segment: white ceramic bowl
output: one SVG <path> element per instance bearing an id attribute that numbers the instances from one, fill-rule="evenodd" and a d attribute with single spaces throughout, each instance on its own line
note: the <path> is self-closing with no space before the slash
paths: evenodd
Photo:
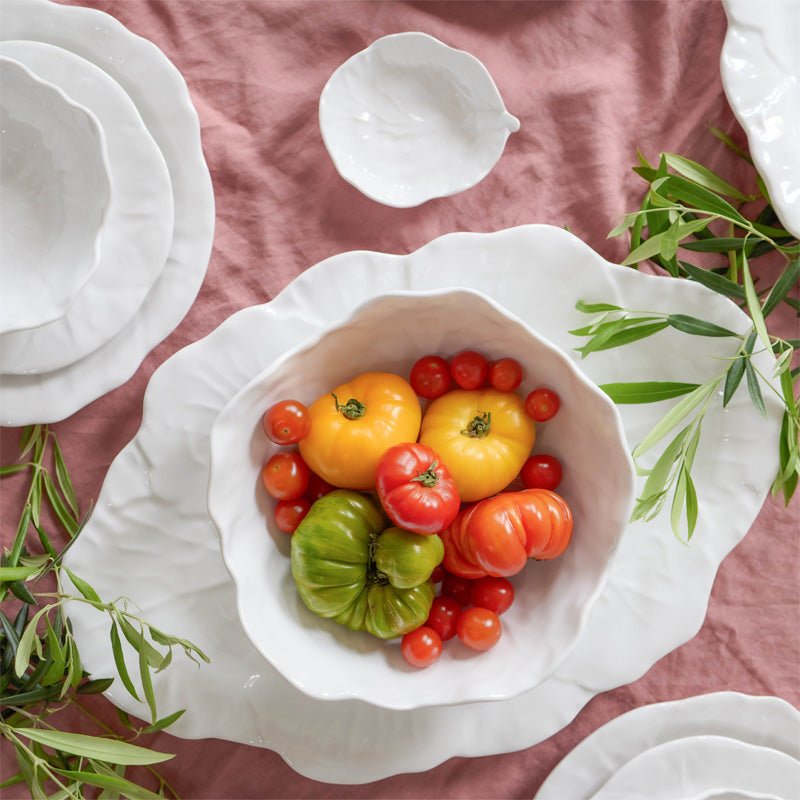
<path id="1" fill-rule="evenodd" d="M 507 112 L 496 86 L 483 64 L 469 53 L 449 47 L 433 37 L 416 31 L 384 36 L 350 58 L 335 71 L 321 93 L 319 108 L 321 133 L 329 153 L 342 177 L 371 199 L 395 207 L 413 207 L 437 197 L 449 196 L 475 185 L 487 175 L 502 154 L 508 135 L 521 127 L 518 120 Z"/>
<path id="2" fill-rule="evenodd" d="M 626 526 L 633 499 L 634 475 L 618 413 L 606 396 L 588 381 L 563 353 L 484 295 L 464 288 L 382 295 L 360 307 L 348 318 L 285 355 L 243 388 L 221 412 L 211 432 L 211 460 L 208 501 L 210 514 L 220 534 L 223 557 L 236 585 L 239 615 L 249 638 L 268 661 L 301 691 L 321 699 L 357 698 L 385 708 L 398 709 L 504 699 L 526 691 L 544 681 L 571 652 L 604 581 L 619 538 Z M 538 426 L 536 451 L 554 453 L 566 467 L 560 491 L 570 504 L 575 518 L 574 539 L 564 555 L 550 562 L 532 562 L 514 579 L 516 601 L 503 617 L 503 636 L 491 651 L 478 655 L 451 639 L 438 663 L 423 671 L 406 666 L 397 641 L 386 642 L 313 615 L 300 600 L 289 568 L 290 537 L 278 530 L 273 523 L 274 502 L 260 484 L 260 469 L 278 448 L 265 437 L 260 424 L 264 411 L 277 400 L 295 398 L 308 403 L 358 372 L 376 369 L 407 375 L 413 362 L 424 353 L 452 354 L 468 347 L 478 348 L 491 358 L 516 357 L 525 369 L 522 394 L 541 384 L 557 390 L 563 405 L 553 421 Z"/>
<path id="3" fill-rule="evenodd" d="M 80 290 L 98 267 L 100 252 L 100 235 L 112 193 L 104 135 L 93 113 L 69 99 L 59 88 L 42 80 L 17 61 L 3 56 L 0 60 L 0 258 L 0 333 L 39 327 L 60 318 L 68 311 Z"/>

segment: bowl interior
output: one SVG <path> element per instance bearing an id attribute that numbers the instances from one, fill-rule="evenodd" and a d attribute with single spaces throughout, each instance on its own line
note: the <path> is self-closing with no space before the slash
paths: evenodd
<path id="1" fill-rule="evenodd" d="M 99 236 L 111 194 L 103 133 L 91 112 L 73 103 L 57 87 L 42 81 L 16 61 L 0 57 L 0 272 L 3 290 L 0 294 L 0 332 L 44 325 L 67 312 L 75 296 L 97 267 L 99 256 Z"/>
<path id="2" fill-rule="evenodd" d="M 617 412 L 606 396 L 579 373 L 566 355 L 480 293 L 455 289 L 421 293 L 409 292 L 380 296 L 357 309 L 346 321 L 283 357 L 238 393 L 222 411 L 212 430 L 209 510 L 221 536 L 223 556 L 235 582 L 242 624 L 258 650 L 290 681 L 310 695 L 325 699 L 358 698 L 386 708 L 407 708 L 508 698 L 535 686 L 551 674 L 572 649 L 604 579 L 615 547 L 629 515 L 633 492 L 633 473 Z M 260 484 L 260 468 L 278 448 L 265 437 L 259 421 L 271 403 L 290 397 L 309 403 L 339 383 L 367 370 L 385 370 L 407 376 L 415 359 L 427 353 L 453 354 L 467 348 L 478 349 L 491 359 L 507 356 L 518 359 L 525 369 L 522 396 L 539 385 L 556 389 L 563 403 L 554 420 L 538 426 L 534 452 L 554 453 L 564 464 L 565 476 L 559 491 L 570 503 L 575 519 L 574 539 L 565 554 L 552 562 L 531 562 L 513 579 L 516 601 L 503 617 L 503 636 L 491 651 L 478 655 L 455 640 L 446 643 L 441 659 L 431 668 L 419 671 L 406 666 L 396 640 L 388 643 L 312 615 L 300 601 L 289 567 L 290 538 L 273 524 L 274 502 Z"/>
<path id="3" fill-rule="evenodd" d="M 472 185 L 485 176 L 499 158 L 509 133 L 520 127 L 518 121 L 506 111 L 501 98 L 488 72 L 478 60 L 423 33 L 410 32 L 383 37 L 347 61 L 335 72 L 324 89 L 320 101 L 320 121 L 326 146 L 343 177 L 369 196 L 388 205 L 413 206 L 433 197 L 448 195 Z"/>

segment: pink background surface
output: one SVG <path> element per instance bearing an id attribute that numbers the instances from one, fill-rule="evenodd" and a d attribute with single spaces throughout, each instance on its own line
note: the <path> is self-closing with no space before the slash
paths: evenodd
<path id="1" fill-rule="evenodd" d="M 712 124 L 745 141 L 722 92 L 718 63 L 727 22 L 718 2 L 449 2 L 445 3 L 271 2 L 204 0 L 95 0 L 88 4 L 112 14 L 133 31 L 155 42 L 185 75 L 202 123 L 204 148 L 214 183 L 217 206 L 216 240 L 206 280 L 194 306 L 178 329 L 149 355 L 130 382 L 55 427 L 82 501 L 97 497 L 109 464 L 138 429 L 144 389 L 152 372 L 175 351 L 210 332 L 235 310 L 273 298 L 293 277 L 323 258 L 352 248 L 407 253 L 439 235 L 458 230 L 491 231 L 531 221 L 566 225 L 610 261 L 626 254 L 622 240 L 606 240 L 607 232 L 640 201 L 643 183 L 631 172 L 637 146 L 652 160 L 662 151 L 680 152 L 718 169 L 726 178 L 743 180 L 747 170 L 706 131 Z M 186 798 L 423 798 L 531 798 L 550 770 L 585 736 L 615 716 L 644 704 L 726 689 L 779 696 L 800 705 L 800 544 L 797 501 L 788 510 L 768 499 L 749 535 L 720 566 L 704 626 L 694 639 L 660 661 L 640 681 L 594 698 L 568 727 L 542 744 L 517 753 L 474 759 L 455 758 L 424 774 L 398 776 L 363 786 L 331 786 L 300 777 L 273 752 L 215 740 L 186 741 L 161 733 L 145 743 L 179 755 L 162 770 Z M 341 62 L 383 34 L 419 29 L 478 56 L 491 72 L 508 108 L 522 123 L 493 172 L 474 189 L 412 209 L 398 211 L 370 201 L 339 178 L 322 144 L 317 122 L 317 100 L 325 81 Z M 22 486 L 18 480 L 3 480 L 3 541 L 13 533 Z M 775 315 L 775 333 L 798 336 L 792 314 Z M 3 462 L 11 460 L 18 431 L 2 433 Z M 115 715 L 99 699 L 92 706 L 111 721 Z"/>

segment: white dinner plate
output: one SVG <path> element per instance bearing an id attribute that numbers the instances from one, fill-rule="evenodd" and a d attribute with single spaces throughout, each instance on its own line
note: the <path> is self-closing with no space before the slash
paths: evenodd
<path id="1" fill-rule="evenodd" d="M 696 736 L 673 740 L 644 751 L 625 764 L 593 795 L 592 800 L 689 800 L 709 792 L 730 794 L 742 792 L 787 800 L 797 800 L 800 789 L 800 761 L 782 752 L 721 736 Z"/>
<path id="2" fill-rule="evenodd" d="M 751 156 L 768 189 L 773 207 L 785 228 L 800 239 L 800 6 L 796 0 L 725 0 L 728 28 L 721 55 L 721 75 L 724 89 L 734 113 L 747 134 Z"/>
<path id="3" fill-rule="evenodd" d="M 111 205 L 101 234 L 100 261 L 97 270 L 77 295 L 69 311 L 56 321 L 39 328 L 0 335 L 0 374 L 25 374 L 51 371 L 73 363 L 104 344 L 132 318 L 164 266 L 172 240 L 173 220 L 172 190 L 166 162 L 133 103 L 119 85 L 102 70 L 79 56 L 62 49 L 38 42 L 0 41 L 0 54 L 15 58 L 37 74 L 62 89 L 67 96 L 91 110 L 99 120 L 106 137 L 113 191 Z"/>
<path id="4" fill-rule="evenodd" d="M 753 745 L 778 751 L 796 759 L 800 757 L 800 713 L 788 703 L 776 697 L 760 697 L 731 692 L 719 692 L 674 701 L 643 706 L 619 716 L 598 729 L 576 746 L 552 771 L 536 795 L 536 800 L 588 800 L 623 766 L 642 752 L 675 740 L 706 735 L 726 737 Z"/>
<path id="5" fill-rule="evenodd" d="M 573 307 L 578 298 L 695 315 L 740 332 L 749 328 L 749 319 L 730 301 L 691 282 L 650 276 L 610 264 L 573 235 L 551 226 L 531 225 L 489 234 L 455 233 L 437 239 L 408 256 L 356 251 L 335 256 L 304 272 L 272 302 L 237 312 L 206 338 L 178 352 L 154 373 L 145 396 L 142 428 L 112 464 L 89 524 L 67 557 L 68 565 L 106 597 L 129 596 L 157 626 L 195 641 L 212 656 L 212 664 L 200 668 L 180 658 L 155 678 L 161 713 L 187 708 L 171 731 L 188 738 L 215 737 L 270 747 L 303 775 L 330 782 L 357 783 L 430 768 L 451 757 L 487 755 L 526 748 L 559 731 L 597 693 L 638 679 L 657 659 L 694 636 L 703 622 L 714 576 L 722 559 L 743 538 L 760 509 L 778 465 L 777 450 L 782 405 L 766 392 L 767 418 L 754 413 L 745 391 L 737 393 L 726 408 L 710 407 L 703 432 L 716 446 L 698 449 L 693 474 L 700 500 L 698 526 L 689 548 L 674 539 L 667 517 L 630 526 L 622 540 L 608 580 L 574 652 L 549 681 L 511 700 L 405 711 L 382 710 L 359 701 L 319 701 L 305 695 L 279 676 L 252 647 L 237 618 L 234 586 L 226 570 L 206 504 L 210 429 L 217 415 L 233 395 L 276 358 L 324 326 L 349 315 L 356 305 L 381 292 L 463 286 L 487 293 L 558 346 L 568 350 L 579 343 L 566 332 L 586 321 Z M 577 364 L 594 380 L 702 380 L 737 348 L 733 340 L 699 338 L 666 331 L 627 348 L 595 354 Z M 115 675 L 104 617 L 77 605 L 70 611 L 84 663 L 95 674 Z M 639 442 L 669 405 L 620 406 L 628 442 Z M 147 714 L 116 683 L 107 696 L 130 713 Z M 761 352 L 755 360 L 761 372 L 770 372 L 773 357 Z"/>
<path id="6" fill-rule="evenodd" d="M 166 161 L 172 186 L 174 205 L 174 226 L 172 243 L 165 266 L 133 319 L 108 342 L 79 361 L 55 371 L 34 375 L 6 375 L 0 383 L 0 424 L 8 426 L 52 422 L 63 419 L 130 378 L 148 352 L 177 326 L 195 300 L 208 264 L 214 229 L 214 202 L 210 178 L 201 147 L 199 122 L 182 75 L 153 43 L 133 34 L 109 14 L 92 9 L 62 5 L 44 0 L 3 0 L 0 4 L 0 40 L 28 40 L 44 42 L 71 51 L 100 67 L 122 86 L 135 105 Z"/>

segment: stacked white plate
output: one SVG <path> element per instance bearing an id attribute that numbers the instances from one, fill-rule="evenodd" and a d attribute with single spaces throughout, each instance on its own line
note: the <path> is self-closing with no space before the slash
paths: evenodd
<path id="1" fill-rule="evenodd" d="M 20 66 L 45 85 L 53 86 L 73 107 L 82 109 L 99 127 L 110 189 L 96 244 L 96 260 L 90 273 L 56 313 L 1 328 L 0 339 L 0 424 L 12 426 L 61 420 L 126 380 L 135 372 L 145 355 L 177 326 L 195 299 L 208 265 L 214 226 L 214 204 L 210 178 L 201 147 L 199 122 L 182 76 L 157 47 L 135 35 L 106 13 L 39 0 L 5 0 L 0 6 L 0 58 L 4 64 Z M 16 193 L 46 192 L 58 208 L 90 203 L 91 193 L 67 200 L 57 195 L 64 190 L 50 173 L 13 175 Z M 42 294 L 30 273 L 7 258 L 23 296 L 37 298 Z M 13 162 L 12 141 L 2 138 L 3 159 Z M 65 258 L 56 271 L 61 276 L 73 269 L 74 259 Z M 58 212 L 49 221 L 36 220 L 40 227 L 59 226 Z M 45 250 L 40 258 L 58 260 L 60 250 Z M 24 181 L 42 183 L 33 188 Z"/>
<path id="2" fill-rule="evenodd" d="M 800 712 L 783 700 L 773 697 L 754 697 L 732 692 L 722 692 L 642 707 L 622 715 L 594 732 L 569 753 L 551 773 L 536 796 L 536 800 L 652 800 L 742 800 L 747 797 L 765 800 L 797 800 L 800 796 Z"/>

